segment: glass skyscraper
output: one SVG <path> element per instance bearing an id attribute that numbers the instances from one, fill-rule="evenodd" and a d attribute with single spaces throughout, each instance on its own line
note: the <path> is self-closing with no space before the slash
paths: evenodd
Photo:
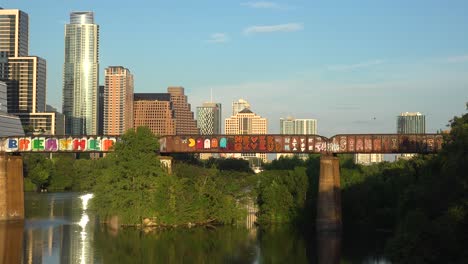
<path id="1" fill-rule="evenodd" d="M 397 118 L 397 133 L 400 134 L 421 134 L 426 133 L 425 128 L 425 115 L 424 115 L 419 112 L 404 112 L 406 113 L 401 113 Z"/>
<path id="2" fill-rule="evenodd" d="M 221 134 L 221 103 L 203 103 L 202 106 L 197 107 L 197 124 L 200 134 L 204 135 Z"/>
<path id="3" fill-rule="evenodd" d="M 63 92 L 63 113 L 66 117 L 66 133 L 74 135 L 95 135 L 98 131 L 98 90 L 99 54 L 98 50 L 99 44 L 99 26 L 94 23 L 94 16 L 93 12 L 72 12 L 70 15 L 70 24 L 65 24 L 65 52 Z"/>

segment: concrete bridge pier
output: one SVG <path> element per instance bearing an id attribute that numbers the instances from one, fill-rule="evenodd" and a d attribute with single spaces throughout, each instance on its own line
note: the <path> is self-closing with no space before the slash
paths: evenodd
<path id="1" fill-rule="evenodd" d="M 172 175 L 172 162 L 173 158 L 169 156 L 160 156 L 159 159 L 161 163 L 162 167 L 164 167 L 170 175 L 171 173 Z"/>
<path id="2" fill-rule="evenodd" d="M 5 220 L 17 220 L 24 219 L 24 201 L 23 178 L 23 160 L 22 156 L 12 156 L 4 154 L 0 154 L 0 221 Z"/>
<path id="3" fill-rule="evenodd" d="M 332 155 L 322 155 L 320 161 L 319 191 L 318 194 L 316 223 L 317 231 L 340 231 L 342 224 L 341 205 L 340 182 L 340 177 L 339 158 Z"/>

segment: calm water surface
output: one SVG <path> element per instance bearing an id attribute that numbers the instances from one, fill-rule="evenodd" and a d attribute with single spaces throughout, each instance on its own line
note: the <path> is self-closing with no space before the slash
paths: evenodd
<path id="1" fill-rule="evenodd" d="M 0 263 L 175 263 L 390 263 L 380 256 L 383 243 L 381 239 L 365 239 L 359 236 L 343 239 L 339 236 L 332 234 L 317 235 L 290 228 L 277 226 L 266 229 L 233 227 L 175 229 L 160 231 L 149 234 L 132 229 L 127 229 L 113 232 L 98 224 L 95 217 L 86 208 L 86 201 L 80 193 L 26 193 L 25 198 L 25 208 L 26 218 L 25 222 L 0 223 Z"/>

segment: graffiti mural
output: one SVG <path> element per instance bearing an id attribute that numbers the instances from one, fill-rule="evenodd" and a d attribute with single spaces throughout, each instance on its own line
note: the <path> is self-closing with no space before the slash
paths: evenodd
<path id="1" fill-rule="evenodd" d="M 5 152 L 104 152 L 111 151 L 113 146 L 118 139 L 114 137 L 91 137 L 93 136 L 85 137 L 67 137 L 40 136 L 36 137 L 13 137 L 0 139 L 0 151 Z"/>
<path id="2" fill-rule="evenodd" d="M 360 134 L 338 135 L 328 138 L 317 135 L 264 135 L 188 135 L 166 136 L 159 139 L 161 153 L 434 153 L 442 150 L 443 138 L 442 134 L 413 134 L 409 135 L 399 134 Z M 118 137 L 98 136 L 67 137 L 62 136 L 39 136 L 35 137 L 14 137 L 0 138 L 0 152 L 103 152 L 112 151 L 112 147 L 119 139 Z"/>

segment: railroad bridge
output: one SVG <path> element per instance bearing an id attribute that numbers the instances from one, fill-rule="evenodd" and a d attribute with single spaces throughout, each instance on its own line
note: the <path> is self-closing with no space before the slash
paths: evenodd
<path id="1" fill-rule="evenodd" d="M 187 135 L 165 136 L 160 138 L 160 149 L 156 150 L 162 155 L 168 155 L 172 153 L 290 153 L 321 154 L 320 165 L 319 192 L 317 206 L 317 229 L 322 230 L 337 230 L 341 228 L 340 169 L 337 154 L 348 153 L 411 153 L 427 154 L 436 153 L 442 149 L 443 139 L 442 134 L 341 134 L 329 138 L 318 135 L 284 135 L 258 134 L 256 135 Z M 37 136 L 31 137 L 20 136 L 0 138 L 0 220 L 19 219 L 24 219 L 23 166 L 22 153 L 98 153 L 112 151 L 112 146 L 121 139 L 117 136 Z M 162 162 L 170 167 L 172 160 L 161 158 Z"/>

